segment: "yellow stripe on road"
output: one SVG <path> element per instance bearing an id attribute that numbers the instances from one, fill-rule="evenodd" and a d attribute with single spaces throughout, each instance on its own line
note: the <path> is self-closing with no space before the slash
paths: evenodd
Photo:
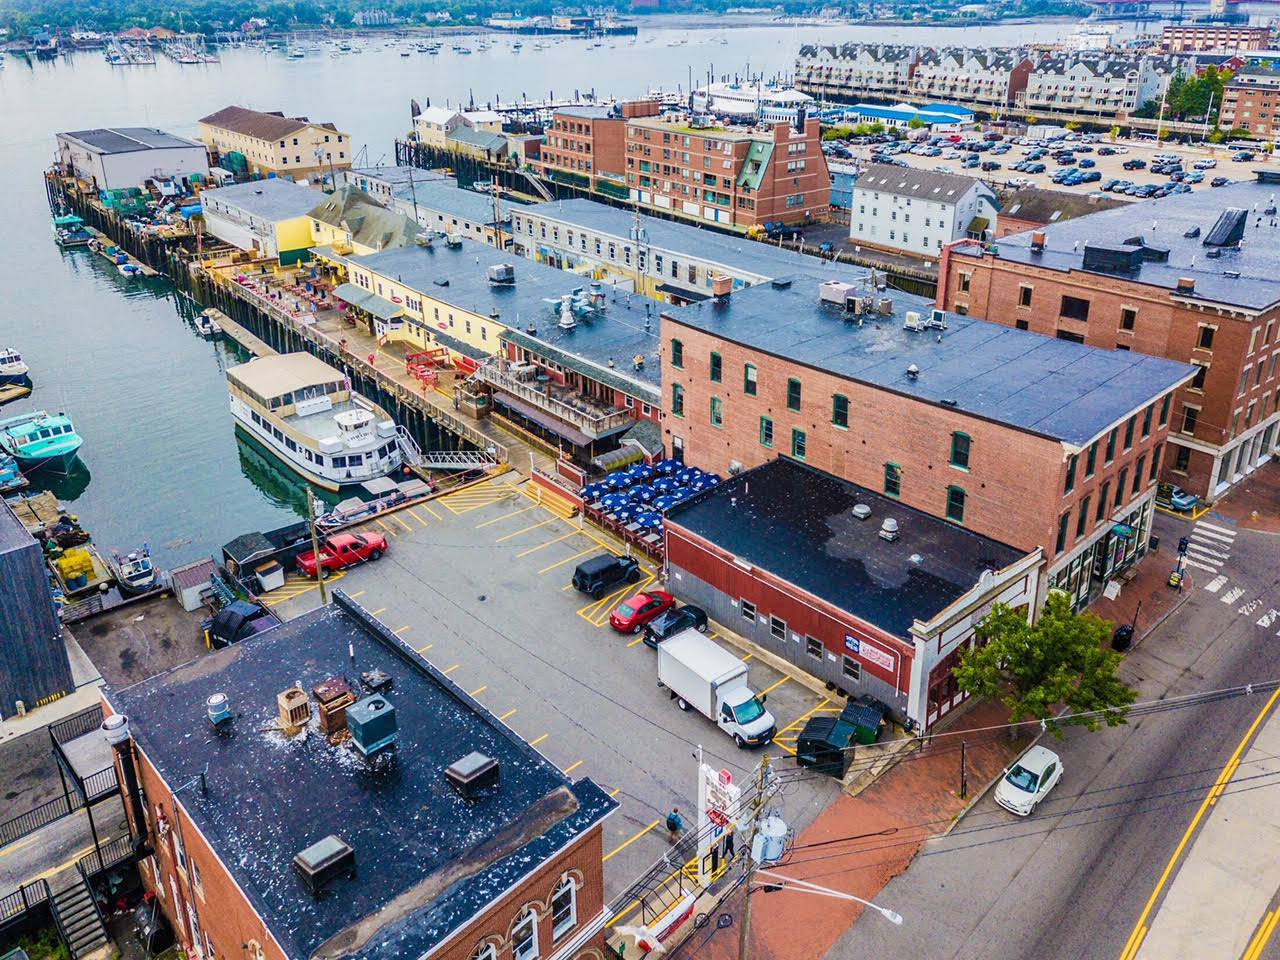
<path id="1" fill-rule="evenodd" d="M 587 554 L 595 551 L 595 547 L 593 546 L 562 560 L 552 564 L 537 571 L 538 574 L 543 574 L 573 561 Z"/>
<path id="2" fill-rule="evenodd" d="M 476 530 L 499 522 L 508 518 L 522 514 L 530 510 L 536 509 L 536 503 L 501 515 L 482 522 L 476 525 Z"/>
<path id="3" fill-rule="evenodd" d="M 631 647 L 643 642 L 644 638 L 643 633 L 642 635 L 628 642 L 627 647 Z"/>
<path id="4" fill-rule="evenodd" d="M 536 739 L 530 742 L 530 746 L 536 746 L 548 738 L 549 734 L 544 733 Z"/>
<path id="5" fill-rule="evenodd" d="M 372 616 L 376 616 L 384 612 L 387 608 L 385 606 L 373 611 L 369 614 Z"/>
<path id="6" fill-rule="evenodd" d="M 574 530 L 564 535 L 531 548 L 527 549 L 515 556 L 518 558 L 522 558 L 532 553 L 554 544 L 578 535 L 578 531 Z"/>
<path id="7" fill-rule="evenodd" d="M 399 628 L 398 628 L 393 631 L 394 634 L 398 635 L 410 629 L 410 625 L 405 625 Z"/>
<path id="8" fill-rule="evenodd" d="M 1195 814 L 1172 854 L 1144 907 L 1120 956 L 1120 960 L 1133 960 L 1148 929 L 1147 923 L 1155 904 L 1204 816 L 1238 765 L 1240 758 L 1259 727 L 1280 698 L 1280 688 L 1276 689 L 1268 699 L 1243 736 L 1226 764 Z"/>
<path id="9" fill-rule="evenodd" d="M 1242 956 L 1242 960 L 1259 960 L 1262 951 L 1268 943 L 1280 917 L 1280 910 L 1276 911 L 1268 911 L 1248 947 Z"/>
<path id="10" fill-rule="evenodd" d="M 381 519 L 375 518 L 375 522 L 386 532 L 393 536 L 397 536 L 397 533 L 383 521 Z"/>
<path id="11" fill-rule="evenodd" d="M 448 675 L 455 670 L 461 665 L 456 663 L 443 671 L 442 671 L 444 675 Z"/>
<path id="12" fill-rule="evenodd" d="M 502 715 L 497 719 L 501 722 L 505 722 L 509 717 L 513 715 L 517 712 L 517 708 L 513 708 Z"/>
<path id="13" fill-rule="evenodd" d="M 425 503 L 420 505 L 438 521 L 443 519 L 441 515 L 436 512 L 429 504 Z"/>
<path id="14" fill-rule="evenodd" d="M 433 648 L 434 643 L 429 643 L 420 648 L 417 648 L 417 652 L 421 654 Z"/>
<path id="15" fill-rule="evenodd" d="M 662 820 L 655 820 L 643 829 L 602 857 L 602 863 L 605 862 L 641 837 L 653 830 Z"/>
<path id="16" fill-rule="evenodd" d="M 569 766 L 562 771 L 567 774 L 571 772 L 581 766 L 584 761 L 580 760 Z"/>
<path id="17" fill-rule="evenodd" d="M 526 532 L 556 521 L 558 518 L 553 516 L 534 524 L 525 527 L 496 539 L 493 543 L 500 543 Z"/>
<path id="18" fill-rule="evenodd" d="M 356 599 L 362 595 L 367 591 L 361 590 L 356 592 L 349 595 L 350 599 Z"/>
<path id="19" fill-rule="evenodd" d="M 469 696 L 476 697 L 487 689 L 487 684 L 481 686 L 474 690 L 469 692 Z"/>
<path id="20" fill-rule="evenodd" d="M 392 513 L 390 515 L 392 519 L 398 523 L 408 532 L 413 532 L 414 528 L 401 518 L 398 513 Z"/>
<path id="21" fill-rule="evenodd" d="M 759 696 L 769 693 L 789 680 L 790 676 L 783 676 L 780 680 L 760 692 Z"/>

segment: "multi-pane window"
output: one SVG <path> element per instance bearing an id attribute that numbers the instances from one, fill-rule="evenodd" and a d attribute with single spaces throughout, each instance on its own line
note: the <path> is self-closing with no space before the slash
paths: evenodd
<path id="1" fill-rule="evenodd" d="M 1108 503 L 1109 480 L 1102 484 L 1099 490 L 1097 506 L 1095 512 L 1095 522 L 1101 522 L 1105 516 Z"/>
<path id="2" fill-rule="evenodd" d="M 716 352 L 710 353 L 709 376 L 711 381 L 716 383 L 721 382 L 722 376 L 722 359 L 720 354 Z"/>
<path id="3" fill-rule="evenodd" d="M 536 915 L 531 911 L 524 914 L 516 926 L 512 934 L 512 957 L 516 960 L 535 960 L 538 954 L 537 942 Z"/>
<path id="4" fill-rule="evenodd" d="M 1198 329 L 1198 333 L 1197 348 L 1205 350 L 1211 350 L 1213 345 L 1215 330 L 1213 326 L 1201 324 Z"/>
<path id="5" fill-rule="evenodd" d="M 970 436 L 962 432 L 953 432 L 952 437 L 950 461 L 951 465 L 965 469 L 969 468 L 969 462 L 971 441 Z"/>
<path id="6" fill-rule="evenodd" d="M 675 416 L 680 417 L 684 417 L 684 389 L 682 385 L 677 383 L 672 385 L 671 413 Z"/>
<path id="7" fill-rule="evenodd" d="M 1090 501 L 1090 497 L 1086 495 L 1080 502 L 1075 534 L 1077 538 L 1083 535 L 1087 527 Z"/>
<path id="8" fill-rule="evenodd" d="M 1059 519 L 1056 540 L 1055 553 L 1060 553 L 1064 549 L 1066 541 L 1069 521 L 1069 512 L 1064 512 Z"/>
<path id="9" fill-rule="evenodd" d="M 753 603 L 744 599 L 740 599 L 740 611 L 743 619 L 754 623 L 756 620 L 756 608 Z"/>
<path id="10" fill-rule="evenodd" d="M 956 522 L 963 523 L 966 497 L 965 491 L 958 486 L 949 486 L 947 490 L 946 513 L 947 518 Z"/>
<path id="11" fill-rule="evenodd" d="M 1125 496 L 1125 490 L 1128 473 L 1128 468 L 1126 467 L 1121 469 L 1117 477 L 1114 506 L 1118 507 L 1124 502 Z"/>
<path id="12" fill-rule="evenodd" d="M 792 456 L 800 460 L 805 460 L 806 442 L 806 435 L 804 431 L 797 429 L 792 429 Z"/>
<path id="13" fill-rule="evenodd" d="M 775 639 L 786 640 L 787 625 L 785 621 L 774 615 L 770 615 L 769 620 L 770 633 Z"/>
<path id="14" fill-rule="evenodd" d="M 1195 407 L 1184 405 L 1183 410 L 1183 423 L 1181 432 L 1185 434 L 1194 434 L 1198 421 L 1199 409 Z"/>
<path id="15" fill-rule="evenodd" d="M 1154 404 L 1150 404 L 1144 411 L 1141 437 L 1145 439 L 1150 436 L 1152 423 L 1154 412 Z"/>
<path id="16" fill-rule="evenodd" d="M 884 467 L 884 483 L 883 488 L 885 494 L 896 497 L 900 495 L 901 489 L 900 483 L 901 479 L 901 467 L 894 463 L 886 463 Z"/>
<path id="17" fill-rule="evenodd" d="M 1136 496 L 1142 485 L 1145 465 L 1145 455 L 1139 457 L 1136 463 L 1131 493 Z"/>
<path id="18" fill-rule="evenodd" d="M 807 635 L 805 639 L 806 641 L 806 651 L 809 656 L 821 661 L 823 658 L 824 646 L 821 640 L 812 636 Z"/>
<path id="19" fill-rule="evenodd" d="M 1167 394 L 1163 399 L 1161 405 L 1161 410 L 1159 418 L 1159 424 L 1162 428 L 1168 421 L 1168 417 L 1171 399 L 1171 394 Z"/>
<path id="20" fill-rule="evenodd" d="M 1124 442 L 1124 450 L 1127 451 L 1132 448 L 1136 421 L 1136 415 L 1129 418 L 1125 425 Z"/>
<path id="21" fill-rule="evenodd" d="M 720 397 L 712 397 L 710 400 L 710 424 L 719 428 L 723 424 L 722 401 Z"/>
<path id="22" fill-rule="evenodd" d="M 833 398 L 832 421 L 835 426 L 848 428 L 848 398 L 842 395 L 836 394 Z"/>
<path id="23" fill-rule="evenodd" d="M 1149 481 L 1155 480 L 1159 470 L 1159 465 L 1162 448 L 1162 444 L 1157 444 L 1153 450 L 1149 477 Z"/>
<path id="24" fill-rule="evenodd" d="M 1096 458 L 1098 447 L 1098 441 L 1095 440 L 1089 447 L 1087 451 L 1085 474 L 1086 478 L 1093 477 L 1095 470 Z"/>
<path id="25" fill-rule="evenodd" d="M 1064 485 L 1064 495 L 1072 491 L 1075 484 L 1078 455 L 1071 455 L 1068 460 L 1065 480 Z"/>
<path id="26" fill-rule="evenodd" d="M 559 884 L 553 893 L 551 902 L 552 932 L 553 939 L 557 940 L 576 925 L 576 885 L 572 879 L 565 877 Z"/>
<path id="27" fill-rule="evenodd" d="M 755 396 L 757 393 L 757 369 L 755 365 L 749 363 L 744 365 L 743 391 L 745 395 Z"/>
<path id="28" fill-rule="evenodd" d="M 678 368 L 682 368 L 683 364 L 683 345 L 681 341 L 677 339 L 672 339 L 671 344 L 671 366 Z"/>
<path id="29" fill-rule="evenodd" d="M 796 411 L 800 410 L 801 400 L 801 383 L 799 379 L 789 377 L 787 387 L 787 408 Z"/>
<path id="30" fill-rule="evenodd" d="M 1115 450 L 1118 428 L 1113 428 L 1109 433 L 1107 438 L 1104 462 L 1108 464 L 1114 461 L 1115 455 Z"/>
<path id="31" fill-rule="evenodd" d="M 772 447 L 773 443 L 773 423 L 770 418 L 761 416 L 759 424 L 759 438 L 761 445 L 768 447 Z"/>

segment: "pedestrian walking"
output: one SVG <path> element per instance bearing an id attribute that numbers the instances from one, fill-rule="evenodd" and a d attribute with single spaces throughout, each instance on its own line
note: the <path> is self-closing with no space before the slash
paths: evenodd
<path id="1" fill-rule="evenodd" d="M 669 838 L 669 844 L 674 845 L 679 841 L 680 836 L 684 829 L 683 821 L 677 807 L 673 806 L 672 811 L 667 815 L 666 822 Z"/>

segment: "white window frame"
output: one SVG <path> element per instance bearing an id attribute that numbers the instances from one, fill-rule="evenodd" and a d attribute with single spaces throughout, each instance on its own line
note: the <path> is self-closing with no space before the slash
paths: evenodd
<path id="1" fill-rule="evenodd" d="M 484 944 L 476 948 L 471 956 L 470 960 L 497 960 L 498 957 L 496 947 L 491 944 Z"/>
<path id="2" fill-rule="evenodd" d="M 570 877 L 564 877 L 553 891 L 551 902 L 552 930 L 553 942 L 557 941 L 577 925 L 576 905 L 576 881 Z M 569 904 L 568 915 L 557 924 L 555 920 L 556 908 L 556 898 L 566 891 L 569 897 Z"/>
<path id="3" fill-rule="evenodd" d="M 538 920 L 536 912 L 531 909 L 526 909 L 521 915 L 512 932 L 512 960 L 538 960 Z M 529 927 L 530 937 L 528 941 L 528 949 L 523 952 L 518 952 L 517 939 L 520 931 L 527 923 Z"/>

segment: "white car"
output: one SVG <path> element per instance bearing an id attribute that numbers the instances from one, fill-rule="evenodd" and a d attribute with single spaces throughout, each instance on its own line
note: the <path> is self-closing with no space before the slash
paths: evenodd
<path id="1" fill-rule="evenodd" d="M 994 798 L 999 805 L 1019 816 L 1029 816 L 1053 787 L 1058 783 L 1062 775 L 1062 762 L 1057 754 L 1043 746 L 1035 746 L 1026 752 L 1013 767 L 1007 769 L 995 789 Z"/>
<path id="2" fill-rule="evenodd" d="M 1204 158 L 1194 162 L 1193 167 L 1198 170 L 1207 170 L 1216 168 L 1217 164 L 1216 159 L 1210 158 Z"/>
<path id="3" fill-rule="evenodd" d="M 950 149 L 952 150 L 947 150 L 944 154 L 944 159 L 959 159 L 961 155 L 959 151 L 954 149 Z"/>
<path id="4" fill-rule="evenodd" d="M 1032 185 L 1034 183 L 1030 179 L 1024 176 L 1020 176 L 1010 179 L 1008 182 L 1008 186 L 1016 188 L 1024 188 Z"/>
<path id="5" fill-rule="evenodd" d="M 1124 145 L 1114 145 L 1113 149 L 1115 150 L 1117 154 L 1126 154 L 1129 152 L 1129 148 Z"/>

